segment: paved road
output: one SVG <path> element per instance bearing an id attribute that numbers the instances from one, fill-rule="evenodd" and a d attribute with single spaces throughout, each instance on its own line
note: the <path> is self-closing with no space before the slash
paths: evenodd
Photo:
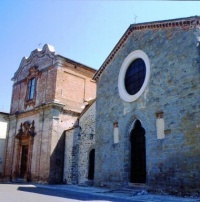
<path id="1" fill-rule="evenodd" d="M 104 202 L 113 201 L 122 201 L 122 199 L 118 199 L 101 195 L 95 195 L 91 193 L 75 192 L 77 191 L 62 189 L 54 189 L 41 187 L 37 187 L 33 185 L 13 184 L 0 184 L 0 202 L 64 202 L 91 201 L 106 201 Z M 133 200 L 123 200 L 123 201 L 127 202 Z"/>
<path id="2" fill-rule="evenodd" d="M 68 202 L 87 201 L 91 202 L 94 201 L 96 202 L 101 201 L 108 202 L 112 201 L 121 202 L 131 202 L 129 201 L 136 202 L 200 202 L 200 198 L 187 198 L 171 196 L 167 196 L 155 195 L 147 193 L 143 195 L 136 195 L 129 192 L 125 192 L 118 190 L 110 190 L 101 188 L 89 187 L 83 187 L 71 185 L 42 185 L 20 184 L 0 184 L 0 202 Z"/>

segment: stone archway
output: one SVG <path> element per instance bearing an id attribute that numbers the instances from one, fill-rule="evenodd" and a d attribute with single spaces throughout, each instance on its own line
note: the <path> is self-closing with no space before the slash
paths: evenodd
<path id="1" fill-rule="evenodd" d="M 133 183 L 145 183 L 146 181 L 146 150 L 145 135 L 145 131 L 143 127 L 141 126 L 141 122 L 138 120 L 136 120 L 130 134 L 131 149 L 130 166 L 130 182 Z"/>
<path id="2" fill-rule="evenodd" d="M 35 129 L 34 122 L 33 120 L 31 124 L 27 121 L 22 124 L 21 122 L 20 128 L 15 138 L 16 150 L 15 173 L 14 171 L 13 176 L 13 178 L 21 178 L 25 180 L 26 181 L 31 181 L 31 163 L 33 144 L 35 133 Z"/>

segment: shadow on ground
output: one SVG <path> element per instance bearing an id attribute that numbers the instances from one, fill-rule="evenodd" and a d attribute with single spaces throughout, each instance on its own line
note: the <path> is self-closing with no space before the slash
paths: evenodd
<path id="1" fill-rule="evenodd" d="M 52 189 L 37 187 L 19 186 L 18 189 L 18 191 L 30 192 L 32 193 L 46 195 L 57 197 L 61 197 L 64 198 L 77 200 L 84 201 L 109 201 L 107 202 L 112 201 L 120 202 L 122 199 L 118 199 L 110 196 L 111 197 L 104 196 L 103 193 L 100 197 L 100 195 L 96 195 L 91 193 L 84 193 L 72 191 L 66 190 L 61 189 L 61 190 L 56 189 Z M 123 199 L 125 202 L 132 201 L 132 200 Z"/>

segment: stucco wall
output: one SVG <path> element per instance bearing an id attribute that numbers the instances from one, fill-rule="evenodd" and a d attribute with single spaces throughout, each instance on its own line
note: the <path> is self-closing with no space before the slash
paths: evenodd
<path id="1" fill-rule="evenodd" d="M 4 138 L 5 140 L 7 131 L 8 119 L 7 121 L 4 117 L 7 115 L 3 114 L 0 113 L 0 138 Z"/>
<path id="2" fill-rule="evenodd" d="M 47 183 L 62 183 L 64 155 L 64 130 L 71 127 L 75 122 L 77 118 L 77 115 L 72 113 L 61 113 L 59 107 L 53 107 L 44 106 L 40 110 L 27 113 L 22 115 L 22 114 L 17 117 L 13 116 L 10 122 L 10 128 L 8 140 L 8 146 L 6 160 L 7 158 L 6 165 L 5 176 L 12 174 L 13 179 L 20 177 L 15 173 L 19 173 L 20 169 L 20 165 L 17 161 L 17 153 L 18 155 L 16 143 L 18 142 L 15 138 L 17 133 L 20 128 L 20 124 L 26 121 L 32 122 L 34 119 L 35 125 L 35 134 L 33 142 L 33 147 L 31 161 L 31 180 L 36 182 Z"/>
<path id="3" fill-rule="evenodd" d="M 129 183 L 130 167 L 130 141 L 129 141 L 131 126 L 136 119 L 140 120 L 146 132 L 146 141 L 147 185 L 157 188 L 162 188 L 166 190 L 193 191 L 198 189 L 200 176 L 199 170 L 200 160 L 199 136 L 200 132 L 198 127 L 200 116 L 199 99 L 200 92 L 199 67 L 200 50 L 197 44 L 196 34 L 198 27 L 193 29 L 185 29 L 176 27 L 172 28 L 135 30 L 132 33 L 103 72 L 98 82 L 97 92 L 96 115 L 96 163 L 95 182 L 97 186 L 106 183 L 121 185 Z M 147 54 L 150 60 L 150 80 L 143 94 L 138 100 L 129 103 L 122 100 L 119 95 L 118 90 L 118 78 L 121 65 L 128 54 L 136 50 L 142 50 Z M 164 112 L 165 130 L 165 138 L 161 140 L 157 140 L 156 121 L 156 113 L 160 111 Z M 119 144 L 113 145 L 113 123 L 118 122 L 119 130 Z"/>
<path id="4" fill-rule="evenodd" d="M 0 175 L 2 174 L 3 170 L 4 153 L 4 149 L 6 141 L 5 142 L 6 138 L 7 130 L 8 120 L 6 120 L 7 115 L 4 113 L 0 113 Z"/>

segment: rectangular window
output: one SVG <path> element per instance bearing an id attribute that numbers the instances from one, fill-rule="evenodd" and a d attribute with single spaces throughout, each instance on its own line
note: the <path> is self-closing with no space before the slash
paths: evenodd
<path id="1" fill-rule="evenodd" d="M 118 144 L 119 142 L 119 133 L 118 122 L 114 122 L 116 123 L 113 123 L 114 129 L 114 144 Z"/>
<path id="2" fill-rule="evenodd" d="M 29 80 L 29 90 L 28 99 L 30 100 L 34 98 L 35 90 L 35 78 L 33 78 Z"/>

